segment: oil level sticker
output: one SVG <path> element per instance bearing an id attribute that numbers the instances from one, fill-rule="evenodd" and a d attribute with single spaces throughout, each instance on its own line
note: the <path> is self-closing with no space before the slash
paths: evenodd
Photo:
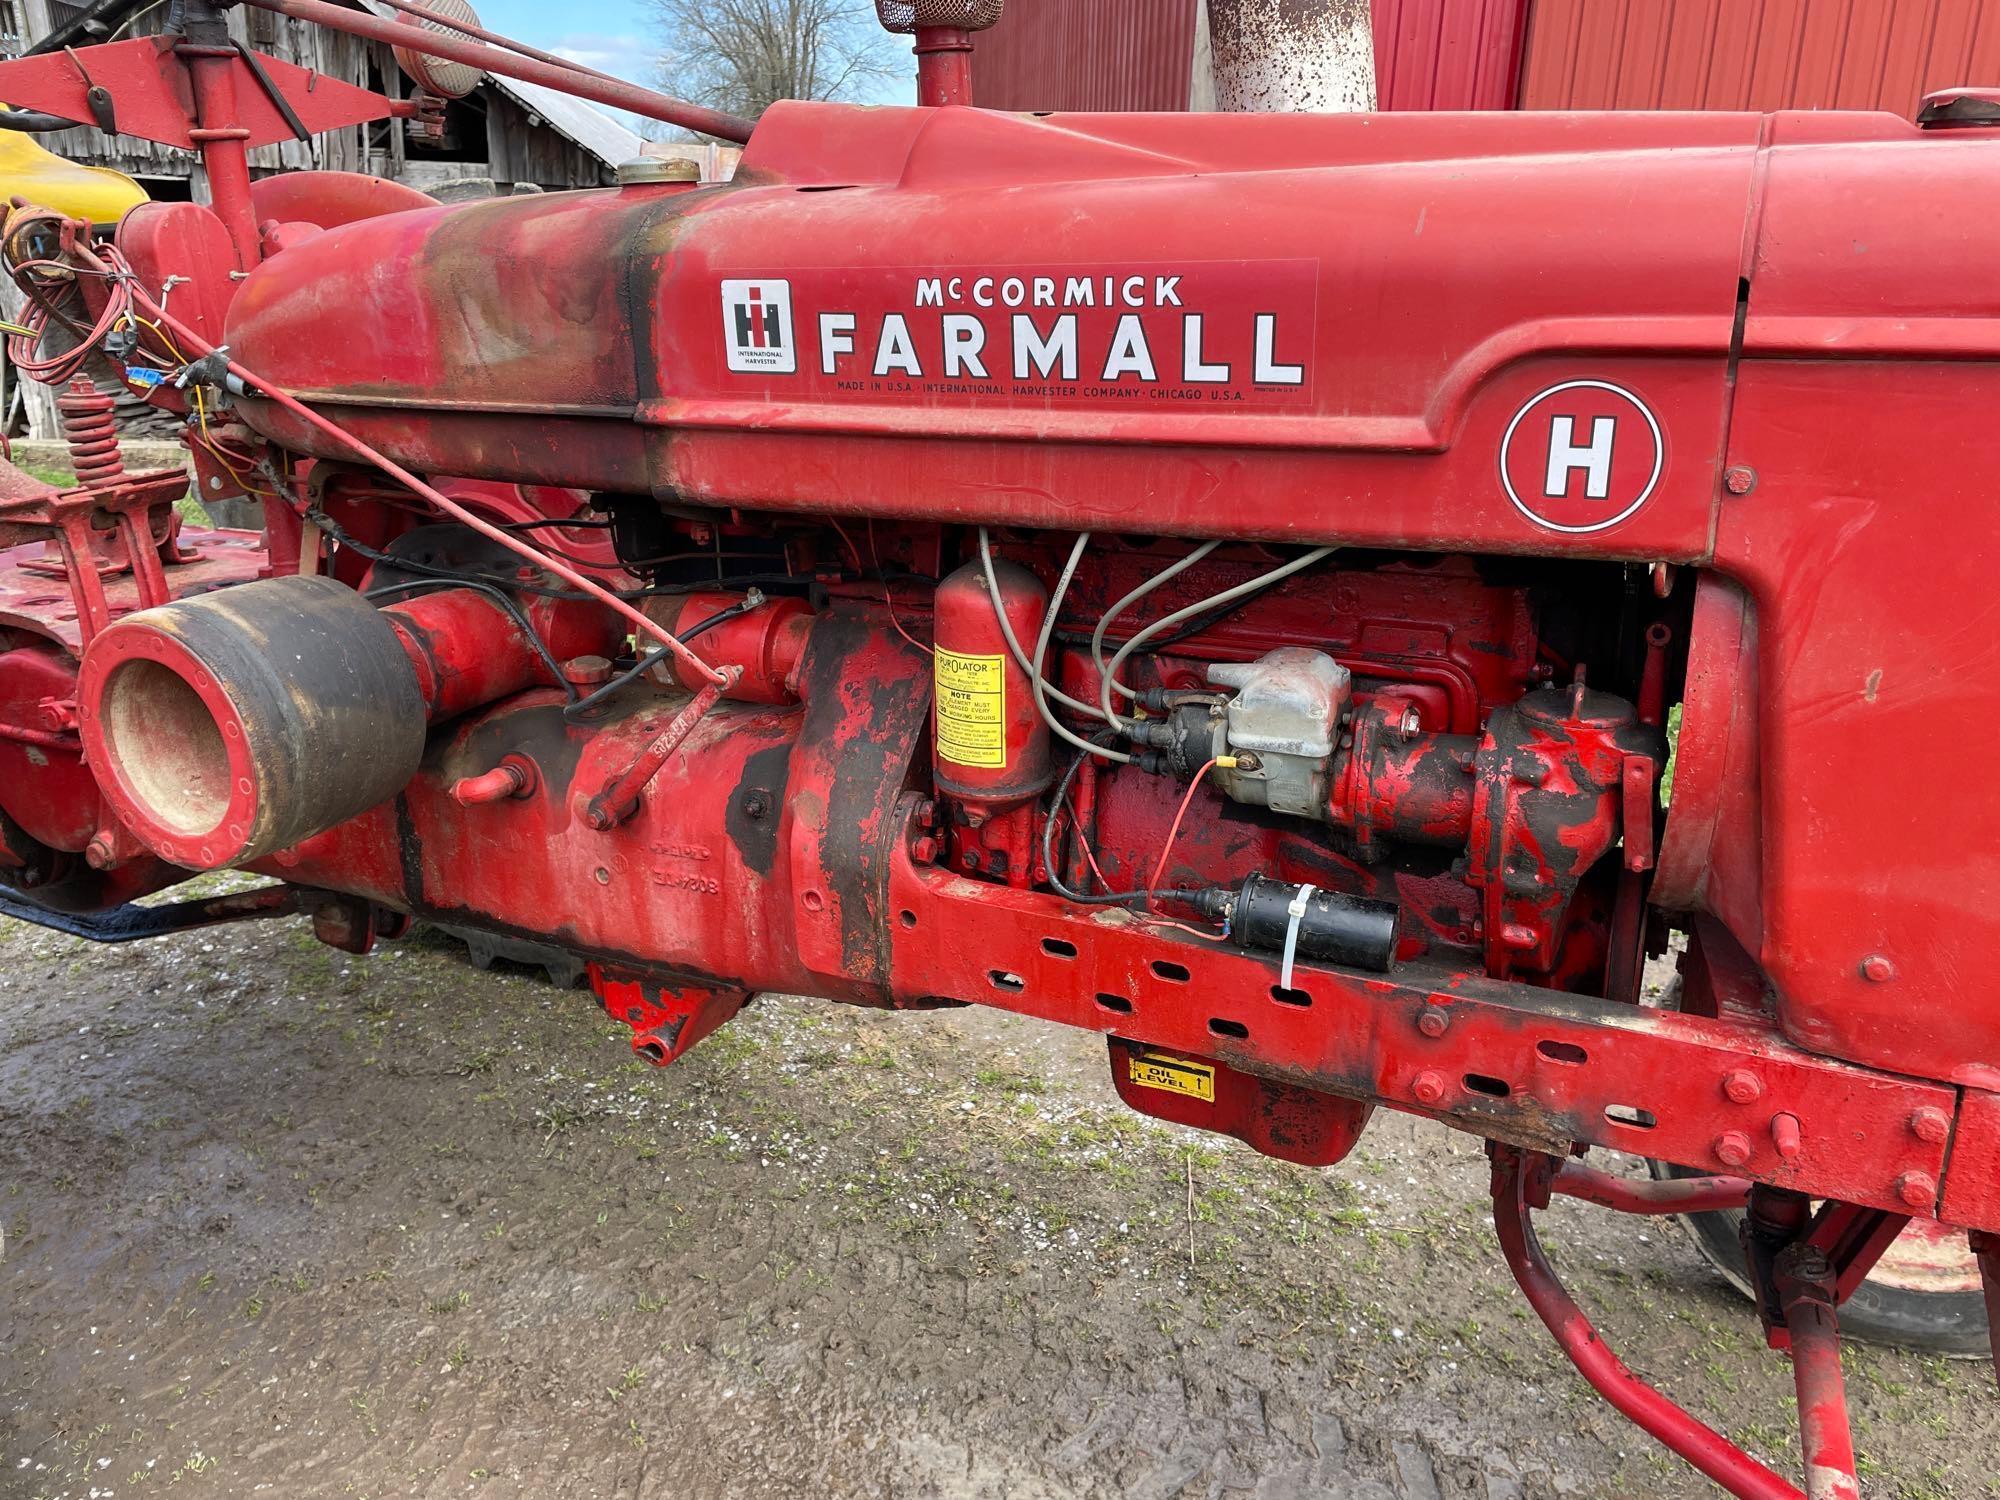
<path id="1" fill-rule="evenodd" d="M 998 655 L 966 655 L 939 649 L 935 651 L 936 748 L 939 758 L 970 768 L 1005 769 L 1006 763 L 1005 659 Z"/>
<path id="2" fill-rule="evenodd" d="M 1215 1070 L 1212 1066 L 1163 1055 L 1134 1053 L 1129 1056 L 1128 1075 L 1132 1083 L 1139 1086 L 1171 1092 L 1213 1102 Z"/>

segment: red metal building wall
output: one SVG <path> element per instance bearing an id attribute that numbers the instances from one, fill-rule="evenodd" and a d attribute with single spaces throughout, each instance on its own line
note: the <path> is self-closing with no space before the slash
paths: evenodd
<path id="1" fill-rule="evenodd" d="M 1385 110 L 1509 109 L 1514 105 L 1529 0 L 1373 0 L 1372 17 L 1376 60 L 1378 108 Z"/>
<path id="2" fill-rule="evenodd" d="M 1000 24 L 977 39 L 973 61 L 974 99 L 983 106 L 1003 109 L 1180 110 L 1186 108 L 1199 0 L 1010 0 Z M 1373 0 L 1372 18 L 1381 109 L 1477 109 L 1513 107 L 1527 0 Z"/>
<path id="3" fill-rule="evenodd" d="M 1924 92 L 1960 83 L 2000 83 L 2000 0 L 1372 0 L 1378 98 L 1381 109 L 1679 109 L 1882 108 L 1908 115 Z M 1002 109 L 1178 110 L 1186 108 L 1199 0 L 1010 0 L 1001 23 L 978 39 L 973 62 L 975 100 Z"/>
<path id="4" fill-rule="evenodd" d="M 974 100 L 984 107 L 1010 110 L 1116 110 L 1179 111 L 1187 109 L 1198 0 L 1011 0 L 997 26 L 975 38 L 972 66 Z"/>
<path id="5" fill-rule="evenodd" d="M 2000 81 L 2000 5 L 1988 0 L 1532 0 L 1521 72 L 1520 107 L 1532 109 L 1684 109 L 1881 108 L 1909 116 L 1924 93 L 1943 86 Z"/>

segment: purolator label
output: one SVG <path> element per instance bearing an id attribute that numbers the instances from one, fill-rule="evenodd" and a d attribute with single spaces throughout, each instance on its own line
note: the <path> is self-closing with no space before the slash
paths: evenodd
<path id="1" fill-rule="evenodd" d="M 939 757 L 958 765 L 981 769 L 1004 769 L 1006 762 L 1005 660 L 999 655 L 966 655 L 939 649 L 934 654 L 936 721 L 936 750 Z"/>

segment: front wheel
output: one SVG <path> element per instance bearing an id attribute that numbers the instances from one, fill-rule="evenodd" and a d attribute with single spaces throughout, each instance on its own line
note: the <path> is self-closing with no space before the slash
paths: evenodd
<path id="1" fill-rule="evenodd" d="M 1979 1270 L 1963 1233 L 1928 1220 L 1912 1220 L 1838 1312 L 1840 1332 L 1866 1341 L 1951 1356 L 1978 1357 L 1990 1352 Z M 1744 1211 L 1727 1209 L 1682 1216 L 1703 1256 L 1739 1291 L 1752 1296 L 1738 1233 Z M 1656 1179 L 1702 1175 L 1692 1170 L 1650 1160 L 1648 1166 Z"/>

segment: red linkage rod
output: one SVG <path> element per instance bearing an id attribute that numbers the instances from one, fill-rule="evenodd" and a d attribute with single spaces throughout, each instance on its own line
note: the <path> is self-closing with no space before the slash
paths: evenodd
<path id="1" fill-rule="evenodd" d="M 318 0 L 246 0 L 256 8 L 547 87 L 721 139 L 747 143 L 755 123 L 565 63 L 555 64 L 480 43 L 444 36 L 420 26 L 407 25 Z"/>
<path id="2" fill-rule="evenodd" d="M 1578 1371 L 1620 1413 L 1730 1493 L 1748 1500 L 1806 1500 L 1801 1491 L 1638 1377 L 1618 1358 L 1557 1278 L 1535 1234 L 1526 1195 L 1528 1166 L 1524 1152 L 1502 1146 L 1494 1151 L 1493 1190 L 1496 1231 L 1509 1266 L 1534 1309 Z"/>

